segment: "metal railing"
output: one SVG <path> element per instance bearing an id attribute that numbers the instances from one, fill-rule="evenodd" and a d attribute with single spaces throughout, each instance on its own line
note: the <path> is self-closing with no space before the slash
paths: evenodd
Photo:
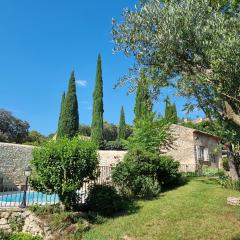
<path id="1" fill-rule="evenodd" d="M 39 205 L 54 204 L 59 203 L 59 198 L 57 194 L 44 194 L 40 192 L 35 191 L 30 187 L 25 191 L 23 190 L 25 186 L 21 186 L 19 190 L 16 186 L 2 185 L 0 188 L 0 208 L 5 208 L 20 207 L 24 206 Z M 77 192 L 79 203 L 84 203 L 87 197 L 89 189 L 92 185 L 97 184 L 111 184 L 111 174 L 113 167 L 109 166 L 99 166 L 99 175 L 97 179 L 93 181 L 85 181 L 82 186 Z"/>

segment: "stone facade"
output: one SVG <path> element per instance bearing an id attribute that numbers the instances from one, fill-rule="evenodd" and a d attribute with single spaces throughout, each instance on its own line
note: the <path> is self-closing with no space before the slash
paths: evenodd
<path id="1" fill-rule="evenodd" d="M 23 145 L 14 144 L 0 143 L 0 184 L 16 186 L 25 184 L 24 168 L 29 164 L 28 163 L 32 158 L 32 147 Z"/>
<path id="2" fill-rule="evenodd" d="M 220 139 L 218 137 L 193 129 L 178 125 L 173 124 L 171 127 L 171 131 L 173 136 L 173 143 L 172 148 L 165 151 L 166 155 L 172 156 L 176 160 L 180 162 L 181 166 L 180 171 L 185 172 L 192 172 L 196 171 L 199 167 L 206 166 L 216 167 L 216 168 L 220 167 L 221 154 L 221 150 L 219 147 L 219 143 Z"/>
<path id="3" fill-rule="evenodd" d="M 18 187 L 25 184 L 26 179 L 24 175 L 24 168 L 28 165 L 32 158 L 32 153 L 33 147 L 31 146 L 15 144 L 0 143 L 0 185 Z M 125 151 L 99 151 L 100 166 L 107 166 L 114 165 L 118 162 L 121 161 L 126 153 Z"/>

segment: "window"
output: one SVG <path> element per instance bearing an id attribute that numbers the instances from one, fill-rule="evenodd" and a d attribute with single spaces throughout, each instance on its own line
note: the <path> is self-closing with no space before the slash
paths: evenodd
<path id="1" fill-rule="evenodd" d="M 196 146 L 197 160 L 200 161 L 198 160 L 203 161 L 209 161 L 209 155 L 208 148 L 207 148 L 203 146 Z"/>

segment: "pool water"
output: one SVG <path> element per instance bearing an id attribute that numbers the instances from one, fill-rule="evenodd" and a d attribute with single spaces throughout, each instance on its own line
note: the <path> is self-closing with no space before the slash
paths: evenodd
<path id="1" fill-rule="evenodd" d="M 50 195 L 51 194 L 46 194 L 39 192 L 27 192 L 26 195 L 26 202 L 31 204 L 38 203 L 47 203 L 52 204 L 57 203 L 59 202 L 59 198 L 58 195 L 54 194 Z M 1 195 L 0 198 L 0 202 L 4 202 L 8 203 L 12 202 L 19 203 L 23 201 L 24 192 L 10 192 L 8 193 L 4 193 L 4 195 Z"/>

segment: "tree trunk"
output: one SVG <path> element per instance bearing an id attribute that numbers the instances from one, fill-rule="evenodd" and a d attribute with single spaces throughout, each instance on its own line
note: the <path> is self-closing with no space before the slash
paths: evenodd
<path id="1" fill-rule="evenodd" d="M 227 118 L 238 126 L 240 126 L 240 115 L 239 115 L 236 113 L 234 111 L 230 104 L 226 101 L 225 102 L 225 114 Z"/>
<path id="2" fill-rule="evenodd" d="M 233 180 L 239 180 L 239 172 L 237 167 L 236 164 L 234 156 L 233 151 L 232 145 L 230 143 L 229 150 L 228 154 L 229 162 L 230 175 Z"/>

